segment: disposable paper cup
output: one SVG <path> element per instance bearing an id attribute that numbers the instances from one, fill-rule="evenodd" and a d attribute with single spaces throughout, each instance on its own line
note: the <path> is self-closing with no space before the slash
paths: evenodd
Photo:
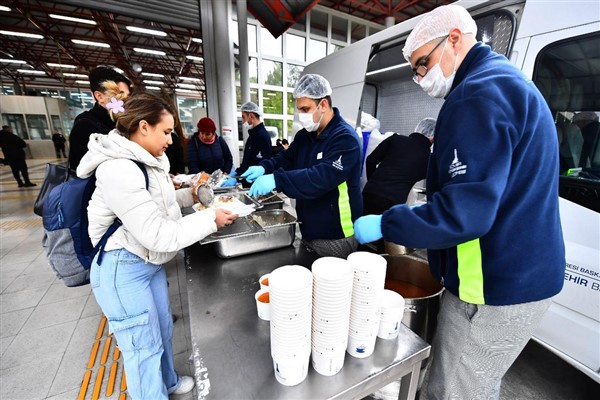
<path id="1" fill-rule="evenodd" d="M 323 355 L 316 351 L 312 351 L 312 365 L 316 372 L 322 375 L 327 376 L 332 376 L 338 373 L 342 368 L 344 364 L 345 354 L 342 348 L 341 354 L 333 356 Z"/>
<path id="2" fill-rule="evenodd" d="M 269 286 L 268 282 L 270 274 L 270 273 L 264 275 L 259 278 L 260 288 L 263 290 L 268 290 Z"/>
<path id="3" fill-rule="evenodd" d="M 393 339 L 397 337 L 399 332 L 399 326 L 401 322 L 399 321 L 389 322 L 382 320 L 380 323 L 378 332 L 377 336 L 383 339 Z"/>
<path id="4" fill-rule="evenodd" d="M 300 384 L 307 377 L 310 353 L 305 356 L 293 360 L 287 359 L 283 361 L 273 359 L 273 364 L 275 376 L 278 382 L 286 386 L 294 386 Z"/>
<path id="5" fill-rule="evenodd" d="M 368 357 L 373 353 L 375 346 L 376 336 L 372 336 L 365 338 L 356 338 L 349 334 L 347 349 L 348 354 L 356 358 L 364 358 Z"/>
<path id="6" fill-rule="evenodd" d="M 269 295 L 269 291 L 262 289 L 255 293 L 255 297 L 257 308 L 258 316 L 262 319 L 268 321 L 270 320 L 270 313 L 271 315 L 270 308 Z"/>

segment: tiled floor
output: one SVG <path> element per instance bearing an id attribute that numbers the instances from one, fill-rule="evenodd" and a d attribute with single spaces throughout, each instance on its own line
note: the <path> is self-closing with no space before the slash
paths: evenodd
<path id="1" fill-rule="evenodd" d="M 2 166 L 0 170 L 0 400 L 75 399 L 79 396 L 86 371 L 90 370 L 91 377 L 84 399 L 92 399 L 100 369 L 104 370 L 104 376 L 97 388 L 96 399 L 120 399 L 121 360 L 114 362 L 114 339 L 105 351 L 108 335 L 106 326 L 98 336 L 102 315 L 89 285 L 70 289 L 57 279 L 47 263 L 41 244 L 43 232 L 40 218 L 32 213 L 32 206 L 44 175 L 45 163 L 57 160 L 28 160 L 29 170 L 32 181 L 39 186 L 30 189 L 18 188 L 8 166 Z M 187 297 L 185 289 L 185 272 L 182 251 L 167 267 L 170 295 L 173 312 L 179 317 L 175 324 L 173 342 L 176 366 L 179 373 L 193 376 L 192 366 L 188 362 L 191 347 L 187 311 Z M 110 368 L 115 362 L 115 387 L 111 396 L 107 396 Z M 89 370 L 88 365 L 94 344 L 98 340 L 98 355 Z M 194 392 L 184 396 L 172 396 L 173 399 L 190 399 L 195 397 Z M 107 360 L 101 364 L 102 355 Z M 104 350 L 110 358 L 103 355 Z"/>
<path id="2" fill-rule="evenodd" d="M 56 279 L 47 262 L 41 246 L 42 233 L 41 218 L 32 214 L 32 206 L 40 186 L 30 189 L 18 188 L 7 166 L 0 166 L 0 400 L 31 400 L 36 399 L 69 400 L 78 399 L 86 371 L 91 371 L 91 377 L 84 399 L 92 399 L 96 390 L 98 399 L 119 398 L 121 365 L 117 369 L 113 394 L 107 397 L 108 377 L 114 361 L 114 341 L 107 347 L 107 329 L 100 330 L 102 315 L 89 286 L 69 289 Z M 578 371 L 535 343 L 530 342 L 506 375 L 502 385 L 500 400 L 557 400 L 600 399 L 600 386 Z M 176 323 L 173 342 L 176 367 L 180 373 L 194 375 L 188 360 L 190 353 L 189 322 L 183 256 L 181 252 L 167 267 L 170 295 L 173 311 L 179 318 Z M 43 177 L 46 162 L 55 160 L 27 160 L 32 180 L 39 185 Z M 104 380 L 96 387 L 95 381 L 104 366 Z M 96 359 L 92 360 L 91 355 L 95 342 L 99 342 Z M 195 391 L 180 399 L 197 398 Z"/>

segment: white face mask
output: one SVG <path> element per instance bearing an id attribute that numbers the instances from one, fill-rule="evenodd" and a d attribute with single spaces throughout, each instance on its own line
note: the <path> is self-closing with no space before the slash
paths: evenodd
<path id="1" fill-rule="evenodd" d="M 313 121 L 314 112 L 312 113 L 300 113 L 298 114 L 299 122 L 307 132 L 312 132 L 316 131 L 319 127 L 323 114 L 321 114 L 321 116 L 317 122 Z M 319 104 L 315 110 L 319 109 L 320 105 Z"/>
<path id="2" fill-rule="evenodd" d="M 244 129 L 249 130 L 253 128 L 253 127 L 250 123 L 246 122 L 243 123 L 243 128 L 246 128 Z"/>
<path id="3" fill-rule="evenodd" d="M 452 86 L 456 71 L 456 65 L 458 58 L 456 55 L 453 72 L 449 77 L 445 77 L 440 65 L 442 57 L 443 57 L 447 41 L 445 42 L 439 62 L 429 70 L 425 76 L 419 81 L 419 84 L 424 91 L 430 96 L 436 98 L 444 98 L 449 92 Z"/>

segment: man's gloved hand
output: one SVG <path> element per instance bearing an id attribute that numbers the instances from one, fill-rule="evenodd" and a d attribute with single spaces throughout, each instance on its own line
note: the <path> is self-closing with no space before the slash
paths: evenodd
<path id="1" fill-rule="evenodd" d="M 236 177 L 237 175 L 237 171 L 236 170 L 232 171 L 229 175 L 231 177 Z"/>
<path id="2" fill-rule="evenodd" d="M 251 182 L 255 180 L 259 177 L 265 174 L 265 168 L 261 166 L 250 166 L 241 176 L 241 177 L 246 179 L 246 181 Z"/>
<path id="3" fill-rule="evenodd" d="M 255 184 L 254 182 L 249 191 L 249 196 L 257 198 L 258 196 L 267 194 L 274 190 L 276 185 L 273 173 L 267 175 L 261 176 L 257 178 Z"/>
<path id="4" fill-rule="evenodd" d="M 381 228 L 382 215 L 368 215 L 358 218 L 354 223 L 354 234 L 359 243 L 363 244 L 376 241 L 382 238 L 383 236 Z"/>
<path id="5" fill-rule="evenodd" d="M 228 187 L 235 186 L 237 182 L 235 178 L 229 178 L 225 180 L 221 186 L 224 187 Z"/>

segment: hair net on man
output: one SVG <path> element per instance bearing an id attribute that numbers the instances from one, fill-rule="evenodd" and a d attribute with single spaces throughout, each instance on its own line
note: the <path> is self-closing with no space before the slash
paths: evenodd
<path id="1" fill-rule="evenodd" d="M 464 34 L 477 34 L 477 25 L 466 9 L 460 6 L 451 4 L 439 7 L 424 15 L 409 35 L 403 49 L 403 55 L 408 62 L 414 51 L 432 40 L 443 37 L 449 34 L 452 29 L 457 28 Z"/>
<path id="2" fill-rule="evenodd" d="M 293 93 L 293 98 L 296 99 L 303 97 L 314 99 L 320 99 L 325 97 L 331 95 L 332 91 L 330 84 L 323 76 L 315 74 L 306 74 L 300 78 Z"/>
<path id="3" fill-rule="evenodd" d="M 241 112 L 255 113 L 256 114 L 260 116 L 264 115 L 263 114 L 262 111 L 258 106 L 258 105 L 252 102 L 247 102 L 241 106 Z"/>
<path id="4" fill-rule="evenodd" d="M 421 134 L 428 138 L 433 138 L 436 124 L 436 119 L 432 118 L 423 118 L 417 125 L 413 131 Z"/>

